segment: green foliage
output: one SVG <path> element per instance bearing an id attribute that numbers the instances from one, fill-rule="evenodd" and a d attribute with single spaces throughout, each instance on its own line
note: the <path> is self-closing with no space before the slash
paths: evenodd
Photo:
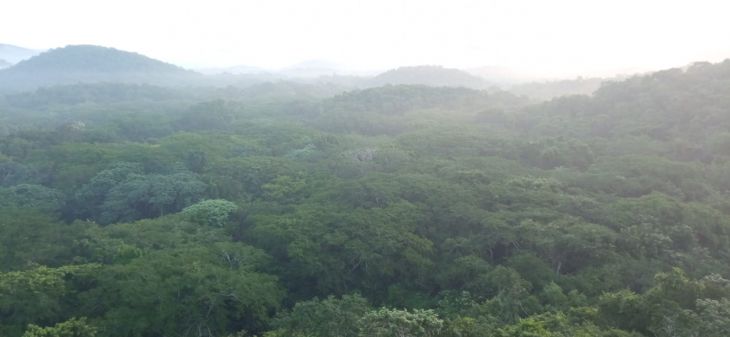
<path id="1" fill-rule="evenodd" d="M 239 207 L 230 201 L 219 199 L 214 200 L 205 200 L 187 207 L 182 211 L 182 215 L 191 221 L 203 225 L 222 227 L 225 225 L 232 212 L 233 212 Z"/>
<path id="2" fill-rule="evenodd" d="M 41 327 L 31 324 L 22 336 L 23 337 L 96 337 L 98 330 L 94 327 L 88 324 L 86 318 L 73 318 L 67 321 L 59 323 L 51 327 Z"/>
<path id="3" fill-rule="evenodd" d="M 35 208 L 43 210 L 50 213 L 55 213 L 60 211 L 64 203 L 64 198 L 63 194 L 56 190 L 39 185 L 19 184 L 8 188 L 0 188 L 0 208 Z"/>
<path id="4" fill-rule="evenodd" d="M 195 175 L 188 173 L 178 173 L 167 175 L 154 174 L 150 175 L 141 174 L 142 169 L 140 165 L 127 163 L 120 163 L 109 169 L 100 172 L 76 193 L 77 216 L 92 218 L 104 224 L 141 219 L 177 212 L 201 198 L 205 189 L 205 184 L 198 180 Z"/>
<path id="5" fill-rule="evenodd" d="M 443 327 L 443 322 L 433 311 L 416 309 L 411 311 L 385 308 L 380 309 L 369 312 L 363 316 L 359 322 L 360 328 L 360 336 L 387 337 L 434 337 L 439 336 Z"/>
<path id="6" fill-rule="evenodd" d="M 29 183 L 37 180 L 37 172 L 31 167 L 10 161 L 3 161 L 1 156 L 0 158 L 0 186 L 4 187 L 8 187 L 23 183 Z"/>
<path id="7" fill-rule="evenodd" d="M 240 87 L 163 88 L 112 83 L 52 87 L 0 98 L 0 335 L 11 337 L 102 333 L 125 337 L 174 336 L 283 336 L 584 337 L 727 336 L 730 292 L 730 154 L 728 150 L 730 62 L 661 72 L 605 85 L 592 96 L 562 97 L 538 105 L 503 92 L 417 86 L 387 86 L 345 92 L 338 84 L 274 83 Z M 125 54 L 117 63 L 92 65 L 122 69 L 136 58 Z M 84 60 L 71 49 L 64 57 Z M 161 72 L 165 66 L 139 61 Z"/>
<path id="8" fill-rule="evenodd" d="M 47 87 L 40 88 L 32 92 L 26 92 L 7 96 L 7 100 L 11 106 L 34 109 L 57 105 L 73 105 L 94 103 L 101 104 L 110 104 L 129 101 L 159 100 L 172 99 L 176 97 L 175 91 L 171 89 L 146 85 L 125 84 L 117 83 L 101 83 L 97 84 L 78 84 L 65 86 Z"/>
<path id="9" fill-rule="evenodd" d="M 728 330 L 730 332 L 730 300 L 724 298 L 720 300 L 704 299 L 698 300 L 696 304 L 698 308 L 699 312 L 697 319 L 698 331 L 700 336 L 713 337 L 718 337 L 726 335 Z"/>
<path id="10" fill-rule="evenodd" d="M 358 295 L 345 295 L 340 298 L 330 296 L 322 300 L 317 299 L 299 302 L 290 311 L 283 314 L 274 321 L 275 333 L 282 336 L 306 336 L 329 337 L 359 337 L 359 331 L 354 323 L 362 317 L 370 310 L 367 300 Z"/>
<path id="11" fill-rule="evenodd" d="M 85 309 L 91 312 L 104 312 L 100 326 L 107 331 L 114 331 L 122 336 L 171 335 L 183 334 L 187 331 L 210 331 L 216 335 L 222 334 L 230 329 L 254 331 L 260 330 L 268 320 L 269 313 L 278 307 L 283 293 L 277 284 L 275 277 L 253 271 L 258 267 L 246 263 L 248 250 L 241 246 L 230 244 L 214 248 L 192 247 L 185 249 L 163 251 L 151 253 L 133 260 L 128 264 L 111 266 L 98 280 L 99 286 L 89 291 L 88 296 L 102 299 L 96 306 Z"/>
<path id="12" fill-rule="evenodd" d="M 81 265 L 79 266 L 66 266 L 58 268 L 51 268 L 40 266 L 29 270 L 0 273 L 0 317 L 4 318 L 0 322 L 0 333 L 4 336 L 19 336 L 28 323 L 48 323 L 56 321 L 67 314 L 64 310 L 64 299 L 74 292 L 73 281 L 75 276 L 79 277 L 98 270 L 100 266 L 94 265 Z"/>
<path id="13" fill-rule="evenodd" d="M 273 179 L 269 182 L 261 186 L 264 193 L 264 197 L 271 200 L 283 202 L 290 200 L 296 199 L 298 194 L 300 194 L 306 185 L 305 181 L 287 176 L 280 176 Z"/>
<path id="14" fill-rule="evenodd" d="M 89 228 L 90 224 L 80 222 L 71 224 L 67 224 L 57 221 L 54 214 L 47 214 L 40 209 L 15 208 L 11 209 L 0 209 L 0 237 L 0 272 L 18 270 L 34 264 L 41 264 L 55 266 L 72 263 L 76 254 L 71 249 L 79 239 L 84 236 L 84 232 Z"/>

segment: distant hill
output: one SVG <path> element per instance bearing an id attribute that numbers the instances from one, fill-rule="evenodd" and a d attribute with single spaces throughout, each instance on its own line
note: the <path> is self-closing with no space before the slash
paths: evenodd
<path id="1" fill-rule="evenodd" d="M 7 61 L 6 61 L 2 59 L 0 59 L 0 69 L 8 67 L 12 65 L 12 64 Z"/>
<path id="2" fill-rule="evenodd" d="M 502 86 L 508 86 L 523 83 L 539 81 L 541 78 L 535 76 L 527 71 L 508 67 L 496 66 L 485 66 L 481 67 L 468 69 L 464 70 L 470 74 L 486 80 L 492 83 L 495 83 Z"/>
<path id="3" fill-rule="evenodd" d="M 279 70 L 279 74 L 289 78 L 315 78 L 323 76 L 333 76 L 342 73 L 341 67 L 333 62 L 322 60 L 308 60 Z"/>
<path id="4" fill-rule="evenodd" d="M 423 85 L 437 87 L 463 87 L 481 89 L 489 87 L 489 83 L 481 78 L 471 75 L 463 71 L 456 69 L 445 68 L 440 66 L 414 66 L 410 67 L 402 67 L 385 72 L 374 77 L 371 82 L 376 86 L 391 84 L 392 85 Z"/>
<path id="5" fill-rule="evenodd" d="M 597 78 L 576 78 L 578 79 L 556 81 L 534 82 L 516 85 L 510 88 L 509 91 L 517 95 L 526 96 L 534 100 L 540 101 L 549 100 L 557 97 L 573 95 L 592 95 L 595 91 L 599 89 L 601 85 L 607 79 Z M 613 80 L 618 80 L 618 78 L 614 78 Z"/>
<path id="6" fill-rule="evenodd" d="M 43 53 L 5 69 L 0 70 L 0 90 L 11 91 L 17 91 L 62 84 L 110 82 L 164 85 L 176 85 L 189 83 L 193 80 L 200 78 L 200 74 L 160 61 L 138 54 L 105 47 L 86 45 L 79 45 L 55 49 Z"/>
<path id="7" fill-rule="evenodd" d="M 40 53 L 41 51 L 29 49 L 17 46 L 6 44 L 0 44 L 0 60 L 4 60 L 10 65 L 15 64 L 19 62 L 32 57 Z"/>
<path id="8" fill-rule="evenodd" d="M 498 108 L 521 106 L 528 102 L 524 99 L 503 91 L 493 92 L 482 91 L 460 87 L 436 87 L 420 85 L 387 85 L 384 86 L 346 92 L 328 99 L 323 104 L 323 111 L 329 111 L 341 115 L 360 115 L 370 113 L 390 115 L 397 115 L 414 110 L 425 109 L 443 109 L 447 111 L 460 110 L 472 111 L 485 109 L 485 107 Z"/>
<path id="9" fill-rule="evenodd" d="M 271 72 L 263 68 L 253 66 L 243 65 L 235 65 L 237 66 L 223 67 L 195 68 L 195 70 L 203 74 L 208 75 L 228 74 L 235 75 L 248 74 L 265 75 Z"/>
<path id="10" fill-rule="evenodd" d="M 696 63 L 689 67 L 664 70 L 646 75 L 632 77 L 623 81 L 605 82 L 591 97 L 581 96 L 562 97 L 530 108 L 525 118 L 535 119 L 539 114 L 546 118 L 540 123 L 531 122 L 531 133 L 538 129 L 543 133 L 552 133 L 556 135 L 590 138 L 597 137 L 615 138 L 644 137 L 662 142 L 672 140 L 681 148 L 684 142 L 695 143 L 706 141 L 705 148 L 690 149 L 691 156 L 701 156 L 709 149 L 730 153 L 730 109 L 730 100 L 726 97 L 730 89 L 730 60 L 714 64 L 704 62 Z"/>

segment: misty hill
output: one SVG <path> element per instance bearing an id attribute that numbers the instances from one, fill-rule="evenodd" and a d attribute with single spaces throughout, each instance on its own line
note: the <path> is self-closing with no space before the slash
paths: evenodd
<path id="1" fill-rule="evenodd" d="M 4 60 L 10 65 L 17 63 L 21 61 L 32 57 L 40 53 L 40 51 L 34 50 L 12 45 L 6 44 L 0 44 L 0 60 Z M 2 62 L 0 62 L 0 67 L 2 67 Z"/>
<path id="2" fill-rule="evenodd" d="M 540 101 L 549 100 L 560 96 L 579 95 L 590 95 L 600 88 L 605 79 L 599 78 L 576 78 L 578 79 L 541 82 L 533 82 L 516 85 L 510 88 L 509 91 L 517 95 L 527 96 L 532 99 Z"/>
<path id="3" fill-rule="evenodd" d="M 121 51 L 116 49 L 89 45 L 79 45 L 54 49 L 17 64 L 12 67 L 0 71 L 0 89 L 11 90 L 24 90 L 39 87 L 65 84 L 107 82 L 115 82 L 168 85 L 184 84 L 201 76 L 194 72 L 132 52 Z"/>
<path id="4" fill-rule="evenodd" d="M 727 133 L 730 128 L 730 102 L 727 98 L 727 94 L 730 90 L 730 59 L 720 63 L 713 64 L 706 62 L 696 63 L 684 69 L 676 68 L 658 72 L 648 75 L 634 77 L 622 82 L 607 83 L 596 91 L 591 110 L 586 112 L 594 115 L 605 114 L 615 116 L 616 120 L 604 124 L 603 128 L 607 131 L 612 130 L 645 134 L 651 137 L 665 140 L 677 137 L 699 139 L 717 132 Z"/>
<path id="5" fill-rule="evenodd" d="M 315 78 L 323 76 L 332 76 L 342 72 L 340 66 L 332 62 L 321 60 L 308 60 L 282 69 L 278 72 L 283 76 L 293 78 Z"/>
<path id="6" fill-rule="evenodd" d="M 12 64 L 2 59 L 0 59 L 0 69 L 8 67 L 12 65 Z"/>
<path id="7" fill-rule="evenodd" d="M 413 66 L 411 67 L 402 67 L 379 74 L 372 79 L 371 83 L 376 86 L 391 84 L 392 85 L 399 85 L 403 84 L 410 85 L 422 85 L 439 87 L 443 86 L 452 87 L 463 87 L 481 89 L 488 87 L 489 83 L 482 79 L 457 69 L 446 68 L 439 66 Z"/>
<path id="8" fill-rule="evenodd" d="M 674 142 L 678 157 L 698 159 L 713 151 L 729 153 L 730 143 L 730 102 L 727 95 L 730 90 L 730 59 L 718 64 L 697 63 L 685 69 L 676 68 L 641 76 L 636 76 L 621 82 L 606 82 L 591 97 L 579 96 L 560 98 L 531 108 L 523 118 L 534 120 L 528 124 L 520 123 L 532 132 L 586 138 L 619 138 L 628 143 L 632 139 L 645 147 L 651 142 Z"/>
<path id="9" fill-rule="evenodd" d="M 508 67 L 498 66 L 484 66 L 482 67 L 472 68 L 465 70 L 470 74 L 500 85 L 515 85 L 515 84 L 531 82 L 541 80 L 539 78 L 527 71 Z"/>
<path id="10" fill-rule="evenodd" d="M 509 105 L 519 105 L 523 103 L 522 99 L 507 93 L 493 94 L 468 88 L 454 87 L 436 87 L 421 85 L 386 85 L 386 86 L 350 91 L 328 99 L 325 104 L 328 110 L 336 111 L 341 114 L 369 112 L 380 113 L 388 115 L 397 115 L 411 110 L 422 109 L 448 109 L 457 110 L 465 108 L 473 110 L 482 109 L 486 102 L 492 102 L 497 97 L 505 98 Z"/>

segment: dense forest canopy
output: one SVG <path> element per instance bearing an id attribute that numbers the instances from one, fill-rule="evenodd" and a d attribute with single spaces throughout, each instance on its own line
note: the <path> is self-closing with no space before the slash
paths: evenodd
<path id="1" fill-rule="evenodd" d="M 126 54 L 101 65 L 117 67 L 123 77 L 11 92 L 0 97 L 0 336 L 15 337 L 291 336 L 300 337 L 384 336 L 475 337 L 616 337 L 727 336 L 730 326 L 730 61 L 673 69 L 605 84 L 591 96 L 567 96 L 540 103 L 503 91 L 417 85 L 390 85 L 358 89 L 336 83 L 276 82 L 245 86 L 165 86 L 149 82 L 129 83 L 125 67 L 144 66 L 144 72 L 186 72 L 171 66 Z M 55 50 L 0 72 L 0 78 L 36 66 L 44 72 L 64 58 L 46 59 Z"/>

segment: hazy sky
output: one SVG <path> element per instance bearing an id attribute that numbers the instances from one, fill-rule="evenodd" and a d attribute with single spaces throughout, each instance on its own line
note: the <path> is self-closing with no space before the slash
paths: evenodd
<path id="1" fill-rule="evenodd" d="M 409 0 L 217 0 L 195 1 L 130 0 L 118 1 L 94 0 L 4 0 L 0 5 L 0 42 L 35 48 L 50 48 L 73 44 L 98 44 L 137 52 L 187 67 L 245 65 L 276 68 L 311 59 L 325 59 L 356 69 L 380 69 L 402 65 L 439 64 L 454 67 L 503 66 L 548 76 L 605 75 L 626 70 L 667 68 L 699 60 L 719 61 L 730 56 L 730 1 L 614 0 L 593 1 L 589 0 L 451 0 L 447 1 Z"/>

